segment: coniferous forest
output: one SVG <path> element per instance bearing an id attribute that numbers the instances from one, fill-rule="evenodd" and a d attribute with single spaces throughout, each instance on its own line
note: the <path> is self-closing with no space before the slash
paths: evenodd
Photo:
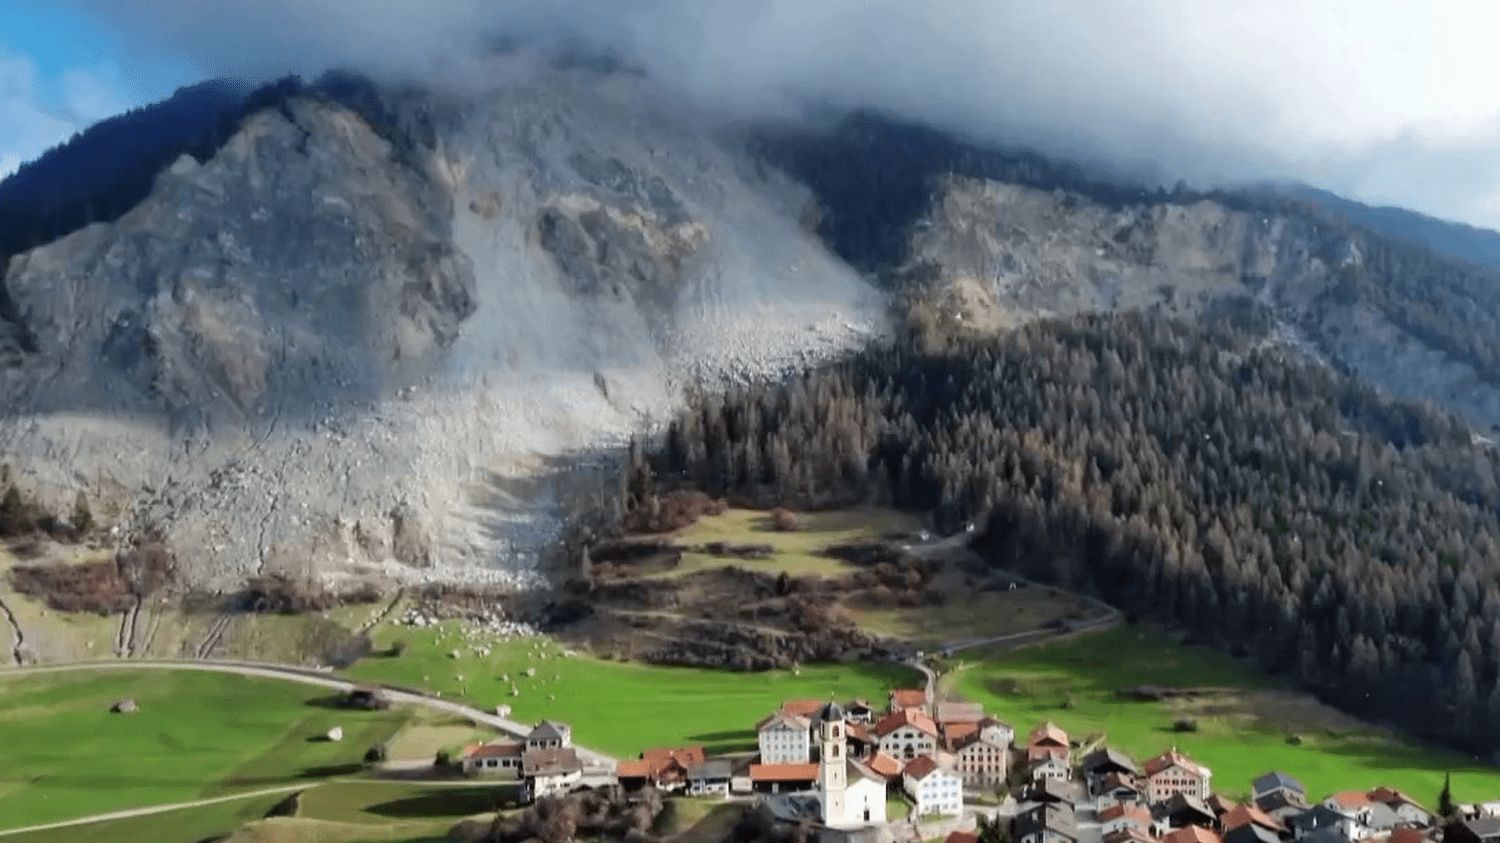
<path id="1" fill-rule="evenodd" d="M 975 549 L 993 565 L 1100 596 L 1135 616 L 1155 619 L 1289 676 L 1349 711 L 1395 723 L 1407 730 L 1477 750 L 1500 748 L 1500 456 L 1453 416 L 1388 398 L 1365 385 L 1269 340 L 1267 315 L 1245 309 L 1191 324 L 1146 312 L 1035 323 L 1000 337 L 942 344 L 914 336 L 777 385 L 748 387 L 697 399 L 634 473 L 759 503 L 817 507 L 876 501 L 933 513 L 940 529 L 955 530 L 975 521 Z"/>

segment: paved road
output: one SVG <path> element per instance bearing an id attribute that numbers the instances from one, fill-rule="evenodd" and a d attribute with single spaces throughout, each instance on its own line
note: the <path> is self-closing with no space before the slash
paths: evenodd
<path id="1" fill-rule="evenodd" d="M 327 688 L 344 693 L 355 687 L 355 683 L 315 670 L 276 664 L 245 661 L 143 660 L 90 661 L 0 669 L 0 680 L 7 676 L 88 670 L 194 670 L 270 678 Z M 420 706 L 465 718 L 515 737 L 524 737 L 533 726 L 492 714 L 465 704 L 402 688 L 379 686 L 392 703 Z M 582 747 L 576 747 L 579 757 L 588 768 L 613 771 L 616 760 L 612 756 Z"/>

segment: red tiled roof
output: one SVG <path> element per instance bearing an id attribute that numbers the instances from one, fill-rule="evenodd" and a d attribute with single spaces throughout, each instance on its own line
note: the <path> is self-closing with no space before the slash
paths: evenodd
<path id="1" fill-rule="evenodd" d="M 1369 791 L 1368 795 L 1370 799 L 1393 807 L 1404 804 L 1413 806 L 1425 811 L 1426 809 L 1418 802 L 1402 791 L 1384 786 L 1380 786 Z"/>
<path id="2" fill-rule="evenodd" d="M 1352 810 L 1361 808 L 1369 804 L 1372 800 L 1370 795 L 1363 791 L 1340 791 L 1332 794 L 1324 801 L 1331 801 L 1343 808 Z"/>
<path id="3" fill-rule="evenodd" d="M 904 771 L 905 775 L 909 776 L 915 779 L 923 779 L 941 767 L 937 759 L 930 755 L 921 755 L 907 763 Z"/>
<path id="4" fill-rule="evenodd" d="M 978 735 L 980 729 L 977 723 L 951 723 L 941 724 L 940 728 L 944 738 L 951 748 L 960 744 L 968 738 Z"/>
<path id="5" fill-rule="evenodd" d="M 1107 823 L 1120 818 L 1126 818 L 1134 820 L 1142 826 L 1149 827 L 1152 821 L 1151 813 L 1144 806 L 1119 804 L 1110 806 L 1098 812 L 1098 822 Z"/>
<path id="6" fill-rule="evenodd" d="M 524 751 L 524 746 L 518 743 L 500 742 L 470 745 L 465 748 L 462 757 L 467 758 L 491 758 L 520 757 Z"/>
<path id="7" fill-rule="evenodd" d="M 935 738 L 939 735 L 938 728 L 931 718 L 916 709 L 904 709 L 887 715 L 877 722 L 874 728 L 875 734 L 882 736 L 889 735 L 901 727 L 909 725 Z"/>
<path id="8" fill-rule="evenodd" d="M 1049 758 L 1056 758 L 1065 761 L 1069 760 L 1070 754 L 1068 748 L 1048 745 L 1027 747 L 1027 761 L 1032 763 Z"/>
<path id="9" fill-rule="evenodd" d="M 818 713 L 827 702 L 826 700 L 812 699 L 786 700 L 781 707 L 781 711 L 807 718 L 811 718 Z"/>
<path id="10" fill-rule="evenodd" d="M 631 759 L 618 762 L 616 768 L 616 774 L 618 778 L 649 778 L 651 774 L 651 764 L 645 760 Z"/>
<path id="11" fill-rule="evenodd" d="M 1283 823 L 1253 805 L 1237 806 L 1222 815 L 1221 822 L 1226 832 L 1248 824 L 1254 824 L 1275 832 L 1281 832 L 1286 830 Z"/>
<path id="12" fill-rule="evenodd" d="M 922 689 L 893 689 L 890 693 L 890 700 L 892 708 L 919 708 L 927 705 L 927 698 L 926 691 Z"/>
<path id="13" fill-rule="evenodd" d="M 1195 761 L 1174 749 L 1170 749 L 1146 762 L 1144 770 L 1148 778 L 1174 766 L 1179 766 L 1196 776 L 1203 777 L 1207 775 L 1205 769 Z"/>
<path id="14" fill-rule="evenodd" d="M 1190 825 L 1170 832 L 1162 838 L 1162 843 L 1221 843 L 1219 836 L 1210 830 L 1197 825 Z"/>
<path id="15" fill-rule="evenodd" d="M 628 760 L 619 762 L 617 766 L 617 776 L 625 778 L 676 779 L 686 774 L 686 769 L 705 762 L 705 754 L 703 746 L 689 746 L 672 748 L 651 748 L 642 752 L 640 760 Z"/>
<path id="16" fill-rule="evenodd" d="M 868 727 L 858 723 L 846 723 L 846 733 L 848 738 L 855 741 L 870 742 L 872 739 Z"/>
<path id="17" fill-rule="evenodd" d="M 948 834 L 944 840 L 944 843 L 978 843 L 980 836 L 976 833 L 960 831 L 953 831 Z"/>
<path id="18" fill-rule="evenodd" d="M 889 779 L 899 775 L 902 771 L 901 762 L 891 756 L 878 751 L 867 760 L 866 765 L 874 772 Z"/>
<path id="19" fill-rule="evenodd" d="M 759 722 L 756 727 L 757 733 L 776 723 L 787 723 L 794 728 L 811 729 L 811 722 L 809 718 L 786 710 L 780 709 Z"/>
<path id="20" fill-rule="evenodd" d="M 1392 830 L 1387 843 L 1427 843 L 1428 839 L 1426 832 L 1420 829 L 1404 826 Z"/>
<path id="21" fill-rule="evenodd" d="M 1028 741 L 1028 746 L 1035 746 L 1039 744 L 1054 744 L 1064 747 L 1068 745 L 1068 734 L 1055 724 L 1048 721 L 1035 728 L 1030 734 Z"/>
<path id="22" fill-rule="evenodd" d="M 934 719 L 941 723 L 967 723 L 978 724 L 985 716 L 983 708 L 980 704 L 944 701 L 936 703 L 933 707 Z"/>
<path id="23" fill-rule="evenodd" d="M 819 766 L 816 762 L 805 764 L 751 764 L 749 770 L 752 781 L 776 782 L 795 781 L 809 781 L 817 779 Z"/>

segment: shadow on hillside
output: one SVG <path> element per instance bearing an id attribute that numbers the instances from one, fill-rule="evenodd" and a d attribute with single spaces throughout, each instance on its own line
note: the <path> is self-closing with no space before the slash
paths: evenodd
<path id="1" fill-rule="evenodd" d="M 501 788 L 435 788 L 432 793 L 401 798 L 371 805 L 363 809 L 365 812 L 395 819 L 442 817 L 451 816 L 455 817 L 487 812 L 497 809 L 508 790 Z"/>

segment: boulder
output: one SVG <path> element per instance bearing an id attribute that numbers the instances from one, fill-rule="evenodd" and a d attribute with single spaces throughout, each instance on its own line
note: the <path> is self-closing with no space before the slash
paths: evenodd
<path id="1" fill-rule="evenodd" d="M 140 709 L 133 698 L 124 698 L 113 703 L 110 707 L 111 713 L 131 714 L 135 713 Z"/>

